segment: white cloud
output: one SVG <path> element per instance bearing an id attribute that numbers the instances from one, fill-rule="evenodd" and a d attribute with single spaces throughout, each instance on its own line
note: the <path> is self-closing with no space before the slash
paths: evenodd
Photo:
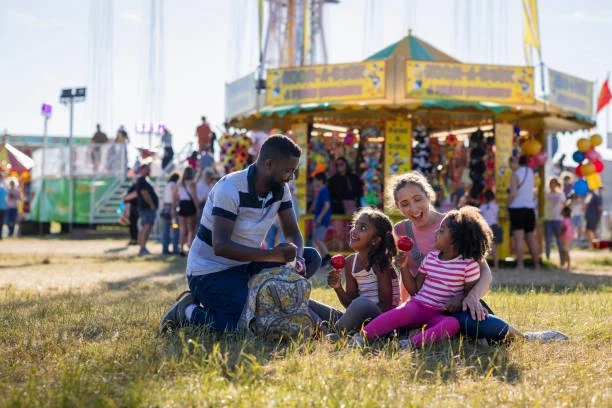
<path id="1" fill-rule="evenodd" d="M 596 12 L 592 11 L 576 11 L 563 17 L 564 20 L 569 20 L 575 22 L 598 23 L 608 23 L 612 22 L 612 15 L 607 11 L 600 11 Z"/>
<path id="2" fill-rule="evenodd" d="M 6 9 L 8 15 L 12 17 L 18 24 L 24 25 L 32 29 L 43 29 L 56 28 L 61 26 L 61 21 L 57 19 L 47 18 L 40 17 L 20 10 L 14 9 Z"/>
<path id="3" fill-rule="evenodd" d="M 139 24 L 143 21 L 141 17 L 138 13 L 134 12 L 124 12 L 119 15 L 120 20 L 121 19 L 130 22 L 134 23 Z"/>

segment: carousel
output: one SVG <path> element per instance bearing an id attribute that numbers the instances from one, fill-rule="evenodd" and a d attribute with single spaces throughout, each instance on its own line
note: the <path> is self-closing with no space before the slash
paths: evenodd
<path id="1" fill-rule="evenodd" d="M 534 98 L 534 67 L 473 64 L 463 63 L 410 33 L 405 37 L 367 58 L 363 62 L 271 69 L 267 70 L 265 95 L 244 85 L 244 78 L 228 85 L 226 96 L 228 124 L 239 131 L 224 136 L 228 153 L 221 160 L 232 163 L 232 170 L 238 169 L 233 157 L 241 157 L 241 165 L 249 164 L 245 134 L 280 132 L 291 135 L 305 151 L 306 160 L 302 162 L 296 182 L 302 217 L 299 223 L 306 238 L 310 237 L 312 215 L 305 214 L 313 197 L 310 180 L 317 172 L 325 172 L 328 178 L 336 173 L 335 158 L 344 157 L 361 180 L 363 188 L 359 204 L 384 208 L 388 215 L 399 216 L 384 200 L 385 183 L 395 174 L 417 169 L 429 178 L 437 193 L 436 205 L 444 210 L 455 207 L 461 199 L 482 202 L 485 190 L 494 191 L 500 208 L 500 224 L 507 224 L 506 202 L 511 173 L 508 164 L 509 158 L 524 154 L 538 176 L 539 206 L 543 206 L 545 163 L 553 156 L 547 149 L 549 136 L 556 133 L 592 128 L 592 85 L 581 88 L 567 82 L 567 78 L 581 84 L 586 81 L 555 71 L 548 76 L 561 75 L 564 81 L 550 82 L 550 92 L 563 95 L 558 104 L 552 96 L 547 103 Z M 327 238 L 331 251 L 346 251 L 348 226 L 352 214 L 335 213 Z M 508 254 L 508 227 L 504 247 L 500 247 L 500 256 Z M 589 143 L 589 149 L 596 147 L 596 137 Z"/>

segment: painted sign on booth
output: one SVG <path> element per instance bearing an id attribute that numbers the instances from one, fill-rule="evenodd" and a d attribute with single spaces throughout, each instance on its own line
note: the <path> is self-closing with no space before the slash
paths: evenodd
<path id="1" fill-rule="evenodd" d="M 344 64 L 335 64 L 303 67 L 271 69 L 267 71 L 266 85 L 267 89 L 266 105 L 279 105 L 326 102 L 338 102 L 356 100 L 380 99 L 385 97 L 385 61 L 369 61 L 360 63 Z"/>
<path id="2" fill-rule="evenodd" d="M 437 99 L 471 101 L 479 102 L 484 101 L 505 104 L 529 104 L 534 103 L 534 71 L 532 67 L 447 63 L 407 60 L 406 65 L 406 97 L 417 99 Z"/>
<path id="3" fill-rule="evenodd" d="M 569 75 L 550 69 L 549 68 L 548 73 L 549 87 L 550 91 L 549 102 L 552 105 L 562 109 L 589 117 L 593 115 L 593 82 Z"/>
<path id="4" fill-rule="evenodd" d="M 412 140 L 411 134 L 412 130 L 410 121 L 387 121 L 385 127 L 385 179 L 387 181 L 396 174 L 408 173 L 412 168 L 411 162 Z M 392 208 L 387 208 L 386 211 L 392 211 Z"/>

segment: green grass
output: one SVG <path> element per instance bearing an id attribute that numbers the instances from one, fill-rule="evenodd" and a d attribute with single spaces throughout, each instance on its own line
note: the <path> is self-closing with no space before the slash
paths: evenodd
<path id="1" fill-rule="evenodd" d="M 50 293 L 21 292 L 10 287 L 0 288 L 0 406 L 138 407 L 143 406 L 176 407 L 287 407 L 342 407 L 483 406 L 600 407 L 612 405 L 611 359 L 612 349 L 611 286 L 566 289 L 497 287 L 485 298 L 498 314 L 522 330 L 558 329 L 569 335 L 572 341 L 544 345 L 519 341 L 505 345 L 483 347 L 459 338 L 410 352 L 399 351 L 394 341 L 379 342 L 367 350 L 350 350 L 342 340 L 338 345 L 315 340 L 283 345 L 265 343 L 258 339 L 214 334 L 193 328 L 184 329 L 173 335 L 159 336 L 157 332 L 158 319 L 182 287 L 175 283 L 136 280 L 126 285 L 102 285 L 94 291 Z M 332 291 L 317 283 L 312 297 L 338 306 Z M 84 258 L 75 261 L 87 264 L 99 263 L 99 258 Z M 168 264 L 160 260 L 133 261 L 135 267 L 141 262 L 159 262 L 161 270 Z M 29 264 L 27 260 L 11 259 L 17 265 Z M 52 258 L 51 266 L 69 260 Z M 36 264 L 46 258 L 29 259 Z"/>

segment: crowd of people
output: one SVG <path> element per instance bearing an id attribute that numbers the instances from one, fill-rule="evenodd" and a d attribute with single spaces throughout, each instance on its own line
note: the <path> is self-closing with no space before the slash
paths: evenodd
<path id="1" fill-rule="evenodd" d="M 203 123 L 196 128 L 196 134 L 199 148 L 188 157 L 178 166 L 182 171 L 175 170 L 172 132 L 164 128 L 161 137 L 161 146 L 163 150 L 161 169 L 169 175 L 163 190 L 159 195 L 150 179 L 151 169 L 151 158 L 137 159 L 135 166 L 132 168 L 133 182 L 123 197 L 124 207 L 124 214 L 119 223 L 129 225 L 130 240 L 127 245 L 139 245 L 139 256 L 145 256 L 151 254 L 146 245 L 158 216 L 161 230 L 162 255 L 186 255 L 197 231 L 197 221 L 201 215 L 209 193 L 220 176 L 214 167 L 214 159 L 212 155 L 215 137 L 204 117 L 202 117 Z"/>
<path id="2" fill-rule="evenodd" d="M 22 199 L 22 193 L 16 181 L 12 178 L 7 181 L 2 173 L 0 173 L 0 239 L 3 238 L 5 224 L 8 228 L 7 235 L 9 237 L 14 237 L 19 218 L 19 204 Z"/>

